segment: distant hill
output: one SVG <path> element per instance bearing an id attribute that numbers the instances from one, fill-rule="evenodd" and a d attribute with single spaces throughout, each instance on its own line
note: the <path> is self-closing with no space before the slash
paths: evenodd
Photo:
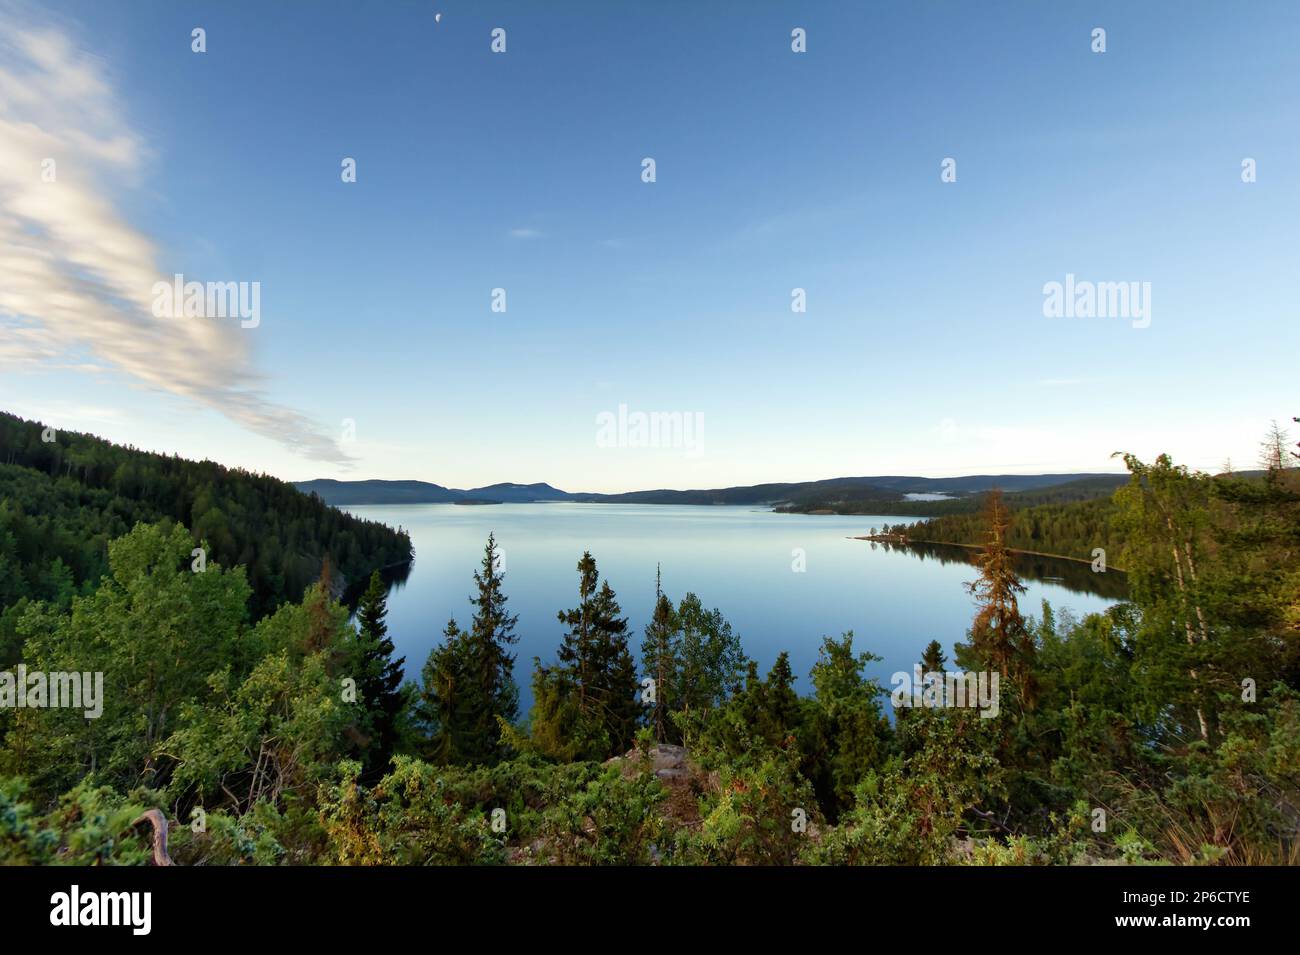
<path id="1" fill-rule="evenodd" d="M 574 500 L 572 495 L 544 483 L 525 484 L 501 483 L 473 489 L 466 493 L 474 497 L 506 503 L 523 503 Z"/>
<path id="2" fill-rule="evenodd" d="M 319 479 L 303 482 L 296 482 L 295 487 L 302 492 L 319 496 L 326 504 L 340 506 L 367 504 L 428 503 L 451 503 L 466 497 L 465 493 L 427 482 L 412 480 L 387 481 L 383 480 L 343 481 L 327 479 Z"/>
<path id="3" fill-rule="evenodd" d="M 467 500 L 512 503 L 553 502 L 713 505 L 766 505 L 789 511 L 928 515 L 947 510 L 960 500 L 957 510 L 968 510 L 972 496 L 997 486 L 1006 491 L 1029 493 L 1058 489 L 1067 497 L 1050 497 L 1045 500 L 1079 500 L 1110 492 L 1126 479 L 1125 475 L 1088 473 L 1080 474 L 1011 475 L 977 475 L 947 478 L 929 478 L 910 476 L 846 477 L 807 482 L 773 483 L 722 488 L 681 490 L 659 489 L 613 494 L 563 491 L 545 483 L 526 484 L 504 483 L 469 489 L 457 489 L 420 481 L 342 481 L 321 479 L 296 483 L 296 488 L 319 496 L 325 503 L 338 506 L 411 503 L 454 503 Z M 909 501 L 909 494 L 945 494 L 953 501 Z"/>
<path id="4" fill-rule="evenodd" d="M 455 489 L 428 482 L 409 480 L 388 481 L 384 480 L 343 481 L 327 479 L 317 479 L 294 484 L 296 488 L 305 493 L 318 495 L 325 504 L 337 506 L 373 504 L 462 503 L 524 503 L 572 500 L 574 496 L 543 483 L 530 484 L 500 483 L 481 488 Z"/>
<path id="5" fill-rule="evenodd" d="M 928 493 L 948 495 L 941 499 L 909 500 L 904 496 L 900 499 L 895 492 L 880 493 L 876 488 L 843 490 L 836 493 L 812 493 L 797 495 L 793 502 L 777 507 L 780 511 L 798 513 L 831 512 L 841 514 L 908 515 L 931 517 L 973 513 L 981 509 L 984 492 L 997 486 L 1005 491 L 1008 505 L 1014 509 L 1052 504 L 1065 504 L 1109 497 L 1128 480 L 1128 474 L 1098 474 L 1094 475 L 1050 475 L 1032 476 L 1028 485 L 997 476 L 976 476 L 968 478 L 939 479 L 942 485 Z M 1038 483 L 1048 479 L 1055 483 Z M 906 493 L 927 493 L 910 490 Z"/>

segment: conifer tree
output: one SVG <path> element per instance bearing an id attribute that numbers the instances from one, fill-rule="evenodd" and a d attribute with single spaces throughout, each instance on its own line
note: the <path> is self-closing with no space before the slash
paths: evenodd
<path id="1" fill-rule="evenodd" d="M 1269 430 L 1260 445 L 1260 452 L 1259 463 L 1264 470 L 1271 473 L 1284 470 L 1292 466 L 1292 455 L 1289 450 L 1289 441 L 1287 433 L 1281 428 L 1276 421 L 1272 421 Z"/>
<path id="2" fill-rule="evenodd" d="M 735 753 L 752 749 L 757 745 L 760 749 L 783 748 L 798 727 L 800 718 L 798 697 L 793 688 L 795 677 L 790 665 L 788 652 L 782 651 L 765 679 L 760 677 L 756 661 L 746 659 L 744 684 L 725 705 L 701 719 L 698 713 L 687 724 L 704 726 L 706 737 L 713 737 L 715 744 Z"/>
<path id="3" fill-rule="evenodd" d="M 642 645 L 642 657 L 645 671 L 656 683 L 656 703 L 651 713 L 651 724 L 659 741 L 680 742 L 683 732 L 673 714 L 690 715 L 722 705 L 732 693 L 739 691 L 742 671 L 746 660 L 740 640 L 718 609 L 706 610 L 696 594 L 687 593 L 675 609 L 660 589 L 657 578 L 655 609 Z"/>
<path id="4" fill-rule="evenodd" d="M 976 599 L 978 609 L 969 634 L 969 648 L 980 663 L 998 670 L 1004 680 L 1009 678 L 1015 682 L 1024 701 L 1032 703 L 1034 686 L 1033 672 L 1034 640 L 1018 607 L 1018 596 L 1027 590 L 1015 572 L 1013 555 L 1008 545 L 1011 517 L 999 490 L 989 491 L 984 512 L 988 530 L 985 545 L 976 560 L 981 576 L 966 586 Z"/>
<path id="5" fill-rule="evenodd" d="M 303 603 L 308 608 L 309 628 L 304 649 L 307 653 L 319 652 L 329 646 L 333 632 L 331 609 L 335 603 L 333 572 L 329 555 L 326 554 L 323 559 L 320 574 L 314 587 L 309 586 L 304 594 Z"/>
<path id="6" fill-rule="evenodd" d="M 766 687 L 759 673 L 757 660 L 747 659 L 743 688 L 734 696 L 732 709 L 737 713 L 741 726 L 751 731 L 757 731 L 761 726 L 766 707 Z"/>
<path id="7" fill-rule="evenodd" d="M 514 654 L 507 649 L 520 639 L 514 632 L 518 617 L 506 611 L 507 598 L 502 588 L 501 560 L 494 536 L 490 533 L 479 570 L 473 574 L 478 592 L 469 599 L 475 610 L 468 636 L 468 683 L 464 697 L 470 721 L 466 743 L 468 757 L 475 762 L 494 762 L 506 755 L 500 741 L 500 720 L 512 724 L 518 719 L 518 688 L 513 679 Z"/>
<path id="8" fill-rule="evenodd" d="M 558 620 L 567 626 L 558 654 L 559 664 L 554 680 L 557 692 L 569 697 L 579 725 L 578 731 L 584 738 L 603 741 L 601 757 L 624 752 L 631 746 L 641 713 L 636 666 L 628 646 L 627 620 L 623 617 L 614 592 L 607 581 L 600 582 L 595 560 L 587 551 L 578 563 L 579 581 L 579 603 L 576 608 L 558 613 Z"/>
<path id="9" fill-rule="evenodd" d="M 465 762 L 470 755 L 467 744 L 473 715 L 466 704 L 466 692 L 469 682 L 469 637 L 451 618 L 444 629 L 442 641 L 431 650 L 422 671 L 422 679 L 417 706 L 417 715 L 428 732 L 427 758 L 437 763 L 448 764 Z"/>
<path id="10" fill-rule="evenodd" d="M 768 674 L 765 689 L 765 715 L 767 724 L 773 735 L 774 740 L 778 741 L 795 728 L 798 721 L 798 697 L 793 688 L 795 679 L 787 651 L 782 651 Z"/>
<path id="11" fill-rule="evenodd" d="M 545 666 L 538 658 L 534 658 L 533 699 L 529 723 L 529 734 L 525 740 L 521 735 L 518 747 L 540 753 L 551 759 L 567 762 L 604 752 L 605 739 L 590 739 L 577 711 L 575 687 L 568 671 L 560 665 Z"/>
<path id="12" fill-rule="evenodd" d="M 883 658 L 867 652 L 854 653 L 852 631 L 838 640 L 824 637 L 818 659 L 810 671 L 813 695 L 807 706 L 799 738 L 803 754 L 802 771 L 812 782 L 822 808 L 832 819 L 853 804 L 855 789 L 869 770 L 882 764 L 892 731 L 877 699 L 886 693 L 877 681 L 866 677 L 866 668 Z M 935 669 L 943 666 L 942 653 L 936 640 L 926 650 L 938 653 Z"/>
<path id="13" fill-rule="evenodd" d="M 357 610 L 359 659 L 357 668 L 359 698 L 369 713 L 372 734 L 366 760 L 370 769 L 383 773 L 395 748 L 400 718 L 406 699 L 401 689 L 405 657 L 394 658 L 395 646 L 387 634 L 386 615 L 386 589 L 378 571 L 373 571 Z"/>
<path id="14" fill-rule="evenodd" d="M 643 670 L 655 682 L 655 697 L 650 716 L 651 726 L 658 742 L 667 742 L 674 729 L 669 722 L 670 704 L 675 701 L 678 691 L 676 678 L 680 664 L 680 633 L 671 601 L 662 593 L 660 577 L 657 569 L 656 580 L 656 599 L 651 621 L 646 627 L 642 650 Z"/>
<path id="15" fill-rule="evenodd" d="M 519 639 L 514 632 L 518 617 L 506 612 L 507 597 L 502 588 L 501 558 L 494 537 L 490 533 L 479 570 L 473 575 L 478 592 L 469 598 L 475 611 L 469 631 L 462 631 L 452 618 L 444 630 L 442 643 L 432 650 L 424 668 L 419 715 L 429 729 L 431 757 L 441 762 L 494 764 L 506 756 L 508 748 L 501 741 L 501 722 L 512 724 L 518 719 L 518 688 L 513 679 L 514 655 L 507 649 Z"/>
<path id="16" fill-rule="evenodd" d="M 921 658 L 922 667 L 924 672 L 943 672 L 947 659 L 938 640 L 933 640 L 926 646 Z"/>

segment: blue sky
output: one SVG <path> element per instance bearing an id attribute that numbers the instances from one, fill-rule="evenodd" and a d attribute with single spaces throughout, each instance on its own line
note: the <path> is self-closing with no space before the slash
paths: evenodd
<path id="1" fill-rule="evenodd" d="M 1296 393 L 1300 9 L 1292 3 L 608 3 L 322 2 L 314 4 L 66 0 L 53 8 L 0 1 L 0 211 L 0 268 L 24 294 L 0 292 L 0 408 L 128 443 L 299 478 L 416 478 L 464 488 L 508 479 L 585 490 L 715 486 L 848 475 L 1113 470 L 1110 452 L 1165 453 L 1196 467 L 1251 466 L 1268 421 L 1300 414 Z M 178 272 L 198 281 L 260 281 L 261 319 L 256 329 L 219 319 L 153 319 L 147 284 Z M 1151 327 L 1116 318 L 1045 318 L 1042 287 L 1071 273 L 1082 280 L 1150 282 Z M 597 446 L 596 416 L 618 408 L 703 415 L 700 449 Z M 38 183 L 40 159 L 58 158 L 59 181 Z M 807 53 L 790 51 L 792 28 L 807 29 Z M 356 158 L 357 182 L 340 181 L 342 158 Z M 506 29 L 506 53 L 490 52 L 492 28 Z M 207 53 L 191 52 L 192 28 L 206 29 Z M 1093 27 L 1106 28 L 1106 53 L 1090 51 Z M 1258 182 L 1241 182 L 1243 158 L 1257 160 Z M 491 312 L 491 289 L 506 289 L 507 312 Z M 957 182 L 939 181 L 944 158 L 957 160 Z M 807 313 L 790 311 L 794 287 L 806 289 Z M 655 158 L 657 182 L 641 181 L 642 158 Z"/>

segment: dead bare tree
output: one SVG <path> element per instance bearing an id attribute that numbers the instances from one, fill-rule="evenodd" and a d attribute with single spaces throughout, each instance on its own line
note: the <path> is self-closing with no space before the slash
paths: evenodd
<path id="1" fill-rule="evenodd" d="M 149 809 L 133 821 L 132 827 L 138 826 L 142 823 L 148 822 L 152 829 L 152 840 L 153 862 L 155 866 L 170 866 L 174 865 L 167 851 L 168 826 L 165 815 L 159 809 Z"/>

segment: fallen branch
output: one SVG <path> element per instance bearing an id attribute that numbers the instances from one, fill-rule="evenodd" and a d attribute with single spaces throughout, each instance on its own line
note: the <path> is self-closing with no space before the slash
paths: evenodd
<path id="1" fill-rule="evenodd" d="M 992 813 L 985 812 L 973 806 L 968 808 L 974 815 L 994 826 L 1000 831 L 1009 835 L 1016 836 L 1015 832 L 997 819 Z"/>
<path id="2" fill-rule="evenodd" d="M 167 844 L 168 828 L 166 819 L 163 813 L 157 809 L 152 809 L 146 811 L 133 821 L 132 826 L 137 826 L 144 822 L 150 823 L 153 833 L 152 847 L 154 864 L 158 866 L 170 866 L 174 865 L 167 852 Z"/>

